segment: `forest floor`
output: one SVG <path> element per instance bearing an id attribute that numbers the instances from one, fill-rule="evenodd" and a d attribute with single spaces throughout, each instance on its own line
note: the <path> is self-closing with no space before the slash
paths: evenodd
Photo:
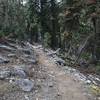
<path id="1" fill-rule="evenodd" d="M 0 44 L 0 100 L 99 100 L 100 98 L 97 99 L 92 93 L 89 89 L 87 85 L 82 81 L 77 78 L 76 76 L 72 76 L 71 73 L 66 73 L 66 71 L 64 70 L 62 65 L 60 65 L 56 64 L 54 59 L 53 58 L 53 57 L 48 56 L 46 52 L 45 53 L 42 47 L 37 45 L 35 46 L 28 44 L 23 46 L 18 44 L 11 43 L 8 45 L 4 45 L 5 43 L 4 44 Z M 5 61 L 3 63 L 3 57 L 5 57 Z M 27 79 L 28 80 L 27 83 L 25 80 Z M 9 76 L 9 72 L 10 70 L 10 74 Z M 25 82 L 21 82 L 24 80 Z M 34 53 L 31 52 L 34 51 Z M 20 79 L 20 83 L 19 81 Z"/>

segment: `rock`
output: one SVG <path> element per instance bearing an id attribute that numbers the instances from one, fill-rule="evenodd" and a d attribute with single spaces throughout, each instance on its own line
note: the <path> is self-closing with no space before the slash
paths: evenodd
<path id="1" fill-rule="evenodd" d="M 0 71 L 0 79 L 4 80 L 2 79 L 8 79 L 12 77 L 15 78 L 24 78 L 22 79 L 27 78 L 27 75 L 25 70 L 28 70 L 26 68 L 22 67 L 22 68 L 18 66 L 14 66 L 16 67 L 9 69 L 9 68 L 1 70 Z"/>
<path id="2" fill-rule="evenodd" d="M 17 47 L 19 51 L 21 51 L 28 55 L 31 55 L 31 49 L 30 48 L 26 49 L 25 48 Z"/>
<path id="3" fill-rule="evenodd" d="M 0 71 L 0 79 L 2 80 L 7 78 L 11 76 L 11 72 L 7 70 L 3 70 L 5 71 Z"/>
<path id="4" fill-rule="evenodd" d="M 16 54 L 8 54 L 7 58 L 8 57 L 16 57 Z"/>
<path id="5" fill-rule="evenodd" d="M 64 62 L 60 60 L 55 61 L 60 65 L 64 65 Z"/>
<path id="6" fill-rule="evenodd" d="M 100 82 L 100 79 L 99 78 L 95 78 L 96 80 Z"/>
<path id="7" fill-rule="evenodd" d="M 12 51 L 16 50 L 8 46 L 0 44 L 0 48 L 11 51 Z"/>
<path id="8" fill-rule="evenodd" d="M 93 84 L 100 86 L 100 80 L 99 76 L 95 75 L 88 75 L 88 79 L 92 81 Z"/>
<path id="9" fill-rule="evenodd" d="M 91 84 L 91 81 L 90 80 L 86 80 L 86 84 Z"/>
<path id="10" fill-rule="evenodd" d="M 79 65 L 84 68 L 88 68 L 89 65 L 87 61 L 83 59 L 82 58 L 79 62 Z"/>
<path id="11" fill-rule="evenodd" d="M 24 70 L 25 69 L 19 68 L 15 68 L 13 74 L 13 75 L 18 77 L 21 78 L 26 78 L 27 76 Z"/>
<path id="12" fill-rule="evenodd" d="M 23 52 L 26 54 L 31 55 L 31 53 L 29 49 L 23 49 Z"/>
<path id="13" fill-rule="evenodd" d="M 16 84 L 25 92 L 29 92 L 32 91 L 32 90 L 34 86 L 34 84 L 31 80 L 27 79 L 18 79 L 20 80 L 16 80 Z"/>
<path id="14" fill-rule="evenodd" d="M 34 59 L 29 59 L 28 62 L 34 64 L 36 64 L 38 62 Z"/>
<path id="15" fill-rule="evenodd" d="M 30 66 L 22 65 L 16 65 L 15 67 L 14 65 L 14 70 L 13 74 L 16 76 L 18 76 L 20 78 L 27 78 L 27 73 L 26 75 L 27 71 L 26 71 L 29 67 Z"/>
<path id="16" fill-rule="evenodd" d="M 48 85 L 49 87 L 53 87 L 53 83 L 51 82 L 49 82 Z"/>
<path id="17" fill-rule="evenodd" d="M 15 80 L 15 78 L 9 78 L 9 83 L 14 84 Z"/>
<path id="18" fill-rule="evenodd" d="M 82 74 L 80 73 L 75 72 L 77 73 L 74 73 L 74 75 L 77 79 L 82 81 L 85 82 L 86 81 L 86 77 Z"/>
<path id="19" fill-rule="evenodd" d="M 1 56 L 0 57 L 0 64 L 7 63 L 11 62 L 7 59 Z"/>
<path id="20" fill-rule="evenodd" d="M 26 74 L 25 77 L 27 77 L 27 75 L 30 71 L 34 71 L 32 70 L 32 66 L 30 65 L 26 65 L 22 64 L 24 65 L 18 65 L 14 66 L 14 70 L 16 71 L 17 69 L 19 73 L 20 70 L 20 75 L 21 73 L 24 77 L 24 75 L 25 74 Z M 24 74 L 23 75 L 23 71 L 24 73 Z"/>
<path id="21" fill-rule="evenodd" d="M 26 94 L 24 97 L 25 97 L 25 100 L 29 100 L 29 98 Z"/>
<path id="22" fill-rule="evenodd" d="M 65 65 L 65 61 L 63 59 L 56 57 L 55 58 L 55 62 L 60 65 L 64 66 Z"/>
<path id="23" fill-rule="evenodd" d="M 59 94 L 58 92 L 57 96 L 61 96 L 60 92 Z"/>

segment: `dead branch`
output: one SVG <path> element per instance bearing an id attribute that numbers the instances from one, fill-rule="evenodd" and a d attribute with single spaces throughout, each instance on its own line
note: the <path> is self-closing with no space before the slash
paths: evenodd
<path id="1" fill-rule="evenodd" d="M 84 50 L 85 50 L 85 48 L 87 45 L 89 41 L 94 34 L 90 35 L 89 35 L 83 43 L 82 46 L 81 44 L 78 50 L 78 55 L 76 59 L 74 64 L 76 64 Z"/>

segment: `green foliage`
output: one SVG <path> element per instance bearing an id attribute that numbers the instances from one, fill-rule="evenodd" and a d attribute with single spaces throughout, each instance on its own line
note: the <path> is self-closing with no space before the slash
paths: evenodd
<path id="1" fill-rule="evenodd" d="M 100 65 L 99 63 L 96 67 L 96 73 L 100 75 Z"/>
<path id="2" fill-rule="evenodd" d="M 91 57 L 90 53 L 86 52 L 85 51 L 82 55 L 82 58 L 86 60 L 89 60 Z"/>
<path id="3" fill-rule="evenodd" d="M 0 32 L 3 36 L 3 34 L 5 35 L 9 35 L 11 33 L 18 33 L 20 36 L 20 34 L 24 34 L 26 29 L 26 25 L 25 21 L 26 23 L 26 19 L 25 17 L 26 13 L 25 11 L 26 9 L 22 3 L 22 0 L 1 0 L 0 3 L 0 31 L 2 32 Z"/>
<path id="4" fill-rule="evenodd" d="M 50 47 L 51 40 L 51 36 L 50 33 L 46 32 L 48 33 L 45 33 L 44 40 L 44 46 L 46 47 Z"/>
<path id="5" fill-rule="evenodd" d="M 4 32 L 1 30 L 0 31 L 0 37 L 3 37 L 8 35 L 8 33 Z"/>
<path id="6" fill-rule="evenodd" d="M 0 32 L 0 37 L 6 36 L 5 35 L 1 30 Z"/>
<path id="7" fill-rule="evenodd" d="M 84 34 L 91 32 L 92 28 L 87 25 L 89 24 L 81 22 L 80 24 L 79 31 L 80 35 L 82 32 L 83 34 L 86 33 Z"/>

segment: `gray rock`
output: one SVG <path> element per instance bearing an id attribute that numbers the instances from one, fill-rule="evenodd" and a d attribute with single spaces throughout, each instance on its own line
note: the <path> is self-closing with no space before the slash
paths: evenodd
<path id="1" fill-rule="evenodd" d="M 22 68 L 18 66 L 15 67 L 11 69 L 7 68 L 7 69 L 0 70 L 0 79 L 4 80 L 2 79 L 8 79 L 12 77 L 15 78 L 27 78 L 27 75 L 25 71 L 25 68 Z"/>
<path id="2" fill-rule="evenodd" d="M 13 72 L 12 71 L 13 74 L 11 75 L 13 75 L 20 78 L 26 78 L 27 76 L 24 70 L 25 69 L 19 68 L 15 68 Z"/>
<path id="3" fill-rule="evenodd" d="M 23 52 L 26 54 L 31 55 L 30 49 L 23 49 Z"/>
<path id="4" fill-rule="evenodd" d="M 56 62 L 60 65 L 64 65 L 65 64 L 63 60 L 57 60 Z"/>
<path id="5" fill-rule="evenodd" d="M 3 58 L 5 57 L 0 56 L 0 64 L 7 63 L 11 62 L 8 60 L 10 59 Z"/>
<path id="6" fill-rule="evenodd" d="M 48 85 L 49 87 L 53 87 L 53 82 L 49 82 Z"/>
<path id="7" fill-rule="evenodd" d="M 88 75 L 88 79 L 91 80 L 92 83 L 96 85 L 100 86 L 100 80 L 99 76 L 95 75 Z"/>
<path id="8" fill-rule="evenodd" d="M 85 83 L 87 84 L 91 84 L 91 81 L 90 80 L 86 80 Z"/>
<path id="9" fill-rule="evenodd" d="M 32 66 L 30 65 L 26 65 L 22 64 L 24 65 L 16 65 L 15 64 L 14 69 L 19 71 L 19 70 L 23 71 L 26 75 L 27 77 L 27 73 L 32 69 Z"/>
<path id="10" fill-rule="evenodd" d="M 16 54 L 9 54 L 6 56 L 11 57 L 16 57 Z"/>
<path id="11" fill-rule="evenodd" d="M 38 62 L 34 59 L 29 59 L 28 62 L 32 64 L 36 64 Z"/>
<path id="12" fill-rule="evenodd" d="M 34 84 L 31 80 L 27 79 L 18 79 L 20 80 L 16 80 L 16 84 L 25 92 L 29 92 L 32 91 L 32 90 L 34 86 Z"/>
<path id="13" fill-rule="evenodd" d="M 2 80 L 10 77 L 11 76 L 11 72 L 7 70 L 2 70 L 4 71 L 0 71 L 0 79 Z"/>
<path id="14" fill-rule="evenodd" d="M 23 96 L 25 97 L 25 100 L 30 100 L 28 96 L 27 95 Z"/>
<path id="15" fill-rule="evenodd" d="M 8 46 L 0 44 L 0 48 L 2 48 L 8 50 L 13 51 L 14 49 Z"/>

